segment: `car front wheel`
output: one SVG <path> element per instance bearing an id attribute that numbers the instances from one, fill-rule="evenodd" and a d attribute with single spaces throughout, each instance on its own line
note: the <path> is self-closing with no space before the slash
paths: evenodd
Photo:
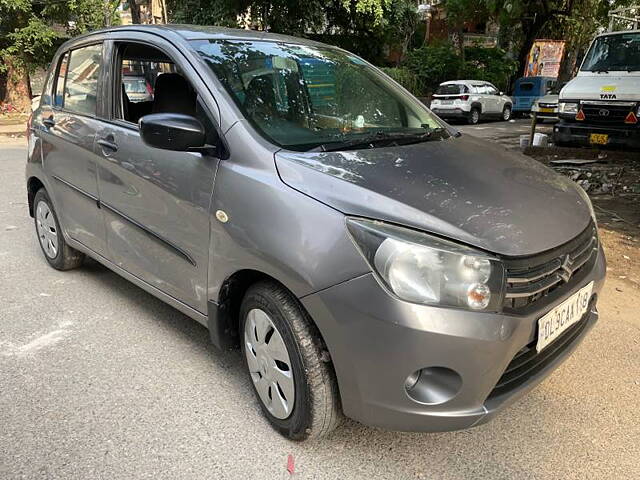
<path id="1" fill-rule="evenodd" d="M 240 326 L 242 350 L 254 389 L 264 415 L 279 433 L 293 440 L 302 440 L 313 437 L 320 437 L 329 433 L 339 424 L 341 412 L 337 384 L 328 354 L 319 333 L 309 317 L 293 295 L 277 283 L 267 281 L 256 284 L 249 288 L 242 302 L 240 314 Z"/>

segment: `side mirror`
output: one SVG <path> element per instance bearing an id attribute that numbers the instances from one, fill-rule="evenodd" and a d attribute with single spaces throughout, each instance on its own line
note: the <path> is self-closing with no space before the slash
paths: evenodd
<path id="1" fill-rule="evenodd" d="M 502 91 L 499 91 L 499 95 L 502 96 L 506 94 Z"/>
<path id="2" fill-rule="evenodd" d="M 159 113 L 146 115 L 139 119 L 139 124 L 140 134 L 144 143 L 155 148 L 174 151 L 188 151 L 191 149 L 198 149 L 205 146 L 206 138 L 206 134 L 202 123 L 194 117 L 188 115 L 171 113 Z"/>

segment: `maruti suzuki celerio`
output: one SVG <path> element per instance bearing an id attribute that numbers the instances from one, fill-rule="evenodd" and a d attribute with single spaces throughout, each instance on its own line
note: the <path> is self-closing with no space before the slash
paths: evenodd
<path id="1" fill-rule="evenodd" d="M 581 187 L 527 157 L 455 131 L 396 83 L 361 58 L 343 50 L 307 40 L 259 32 L 200 27 L 134 25 L 103 30 L 72 39 L 60 48 L 52 63 L 41 100 L 30 121 L 27 173 L 29 209 L 45 259 L 59 271 L 79 267 L 87 255 L 209 328 L 212 341 L 220 348 L 239 346 L 264 416 L 286 437 L 300 439 L 327 434 L 344 415 L 366 424 L 397 430 L 432 431 L 462 429 L 481 424 L 545 378 L 573 350 L 597 320 L 596 301 L 606 273 L 591 203 Z M 129 96 L 126 79 L 134 77 L 149 87 L 146 95 Z"/>

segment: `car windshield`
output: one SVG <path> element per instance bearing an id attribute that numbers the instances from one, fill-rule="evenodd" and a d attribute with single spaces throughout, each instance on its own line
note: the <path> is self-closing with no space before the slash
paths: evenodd
<path id="1" fill-rule="evenodd" d="M 147 93 L 146 83 L 144 78 L 124 78 L 124 84 L 126 93 Z"/>
<path id="2" fill-rule="evenodd" d="M 625 33 L 599 37 L 595 40 L 586 56 L 580 71 L 604 72 L 613 71 L 640 71 L 640 33 Z"/>
<path id="3" fill-rule="evenodd" d="M 402 143 L 448 137 L 449 133 L 444 124 L 421 103 L 359 57 L 335 48 L 265 41 L 217 40 L 197 40 L 192 42 L 200 55 L 217 76 L 247 119 L 270 141 L 284 148 L 300 151 L 318 149 L 322 150 L 390 145 L 389 139 L 402 139 Z"/>
<path id="4" fill-rule="evenodd" d="M 438 95 L 456 95 L 464 93 L 468 93 L 468 89 L 465 85 L 459 84 L 442 84 L 437 88 L 436 93 Z"/>

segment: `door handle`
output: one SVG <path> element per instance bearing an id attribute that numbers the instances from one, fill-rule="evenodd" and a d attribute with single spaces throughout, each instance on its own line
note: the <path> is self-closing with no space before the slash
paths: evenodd
<path id="1" fill-rule="evenodd" d="M 55 126 L 55 121 L 52 115 L 50 117 L 43 119 L 42 122 L 45 126 L 47 128 L 51 128 Z"/>
<path id="2" fill-rule="evenodd" d="M 105 150 L 111 151 L 109 152 L 114 152 L 118 150 L 118 147 L 116 143 L 110 140 L 114 137 L 106 137 L 108 138 L 101 139 L 97 141 L 98 145 L 99 145 L 103 148 L 103 152 Z"/>

